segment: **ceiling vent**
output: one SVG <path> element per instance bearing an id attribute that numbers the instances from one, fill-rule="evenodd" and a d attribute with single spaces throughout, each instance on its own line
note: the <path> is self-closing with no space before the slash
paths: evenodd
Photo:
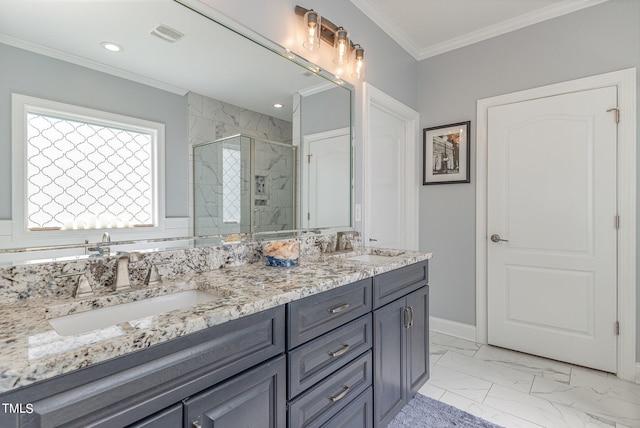
<path id="1" fill-rule="evenodd" d="M 174 29 L 163 24 L 159 24 L 154 27 L 150 33 L 155 36 L 166 41 L 173 43 L 179 40 L 184 37 L 184 34 Z"/>

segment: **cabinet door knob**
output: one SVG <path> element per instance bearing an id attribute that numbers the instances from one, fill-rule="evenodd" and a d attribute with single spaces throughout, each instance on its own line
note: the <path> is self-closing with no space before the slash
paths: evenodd
<path id="1" fill-rule="evenodd" d="M 344 385 L 343 387 L 343 391 L 338 394 L 339 395 L 334 396 L 330 396 L 329 398 L 332 402 L 336 402 L 340 400 L 345 397 L 351 387 Z"/>
<path id="2" fill-rule="evenodd" d="M 193 421 L 192 424 L 193 428 L 201 428 L 201 424 L 196 420 L 197 421 Z"/>
<path id="3" fill-rule="evenodd" d="M 350 304 L 346 303 L 339 306 L 328 310 L 328 312 L 332 313 L 333 314 L 341 312 L 349 308 Z"/>
<path id="4" fill-rule="evenodd" d="M 338 350 L 328 352 L 328 353 L 331 357 L 335 357 L 340 356 L 344 354 L 349 350 L 350 346 L 349 344 L 344 344 L 342 348 Z"/>

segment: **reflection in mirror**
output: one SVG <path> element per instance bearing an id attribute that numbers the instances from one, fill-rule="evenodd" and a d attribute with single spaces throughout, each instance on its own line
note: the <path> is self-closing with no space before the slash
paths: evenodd
<path id="1" fill-rule="evenodd" d="M 155 183 L 160 202 L 154 228 L 122 227 L 108 230 L 114 241 L 186 236 L 202 233 L 210 234 L 350 226 L 352 186 L 351 131 L 352 87 L 298 58 L 258 35 L 231 30 L 228 18 L 224 27 L 202 13 L 212 16 L 216 13 L 196 1 L 183 0 L 191 6 L 198 5 L 199 13 L 171 0 L 114 2 L 90 0 L 68 1 L 5 0 L 0 18 L 0 97 L 5 100 L 0 106 L 0 248 L 18 248 L 80 243 L 77 254 L 85 255 L 84 242 L 98 243 L 106 229 L 26 232 L 16 235 L 16 230 L 23 229 L 23 219 L 14 214 L 23 196 L 12 195 L 11 140 L 11 93 L 16 93 L 163 124 L 165 128 L 164 162 L 156 167 L 162 172 Z M 240 152 L 240 164 L 245 158 L 245 168 L 240 170 L 240 213 L 225 224 L 225 207 L 211 202 L 223 194 L 224 180 L 216 182 L 217 191 L 201 200 L 210 216 L 201 223 L 223 227 L 195 230 L 196 217 L 202 213 L 197 205 L 195 148 L 217 141 L 226 141 L 236 134 L 249 141 L 247 152 L 273 152 L 263 163 Z M 110 40 L 125 48 L 117 53 L 105 51 L 101 44 Z M 211 169 L 219 179 L 225 172 Z M 288 164 L 286 175 L 280 164 Z"/>
<path id="2" fill-rule="evenodd" d="M 242 135 L 238 135 L 193 146 L 194 195 L 194 228 L 196 237 L 215 234 L 230 234 L 282 230 L 290 230 L 295 228 L 295 217 L 296 147 L 288 144 L 260 140 Z"/>

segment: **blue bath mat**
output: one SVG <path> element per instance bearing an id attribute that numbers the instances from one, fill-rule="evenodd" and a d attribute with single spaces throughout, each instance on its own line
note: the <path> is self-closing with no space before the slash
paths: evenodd
<path id="1" fill-rule="evenodd" d="M 500 428 L 499 426 L 449 405 L 427 397 L 418 393 L 401 411 L 386 428 L 447 428 L 451 427 L 460 428 Z"/>

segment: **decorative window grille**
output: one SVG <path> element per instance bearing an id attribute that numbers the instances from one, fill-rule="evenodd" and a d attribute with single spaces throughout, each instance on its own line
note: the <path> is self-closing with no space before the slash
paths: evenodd
<path id="1" fill-rule="evenodd" d="M 40 230 L 129 227 L 130 226 L 154 226 L 154 177 L 153 152 L 156 141 L 154 130 L 147 131 L 98 118 L 78 118 L 71 114 L 67 117 L 59 112 L 49 113 L 41 112 L 26 112 L 27 129 L 26 140 L 26 206 L 27 226 L 28 230 Z"/>
<path id="2" fill-rule="evenodd" d="M 234 148 L 223 147 L 222 152 L 222 185 L 223 195 L 222 199 L 223 213 L 223 223 L 240 223 L 241 219 L 241 187 L 242 183 L 241 166 L 241 150 Z"/>

